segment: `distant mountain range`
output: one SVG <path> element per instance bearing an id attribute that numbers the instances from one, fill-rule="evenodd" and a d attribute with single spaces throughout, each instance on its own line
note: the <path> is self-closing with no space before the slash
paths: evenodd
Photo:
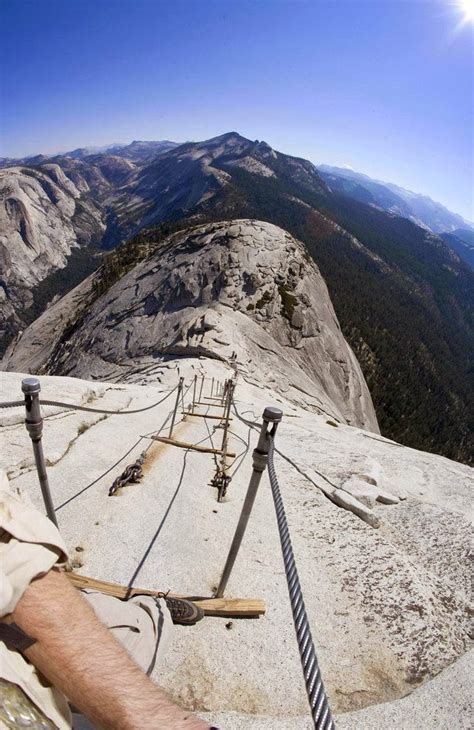
<path id="1" fill-rule="evenodd" d="M 432 232 L 439 234 L 448 245 L 474 270 L 474 226 L 461 216 L 450 211 L 446 207 L 424 195 L 418 194 L 393 184 L 374 180 L 368 176 L 350 169 L 319 165 L 318 169 L 322 177 L 331 189 L 394 215 L 403 217 Z"/>
<path id="2" fill-rule="evenodd" d="M 415 447 L 435 451 L 459 460 L 469 460 L 472 450 L 469 420 L 473 407 L 470 374 L 474 339 L 472 318 L 474 275 L 448 241 L 410 219 L 389 208 L 400 195 L 389 189 L 377 198 L 358 187 L 358 197 L 341 190 L 310 162 L 278 152 L 262 141 L 252 141 L 232 132 L 201 142 L 184 144 L 141 142 L 88 155 L 86 150 L 0 169 L 0 260 L 2 267 L 0 308 L 4 316 L 4 344 L 41 312 L 52 297 L 63 294 L 99 265 L 94 292 L 103 293 L 174 229 L 239 218 L 268 221 L 282 227 L 305 244 L 307 253 L 318 265 L 327 284 L 342 329 L 358 358 L 371 391 L 382 433 Z M 454 230 L 465 227 L 461 218 Z M 116 249 L 104 259 L 104 250 Z"/>
<path id="3" fill-rule="evenodd" d="M 142 141 L 136 140 L 129 144 L 114 144 L 98 148 L 78 148 L 70 152 L 62 153 L 62 156 L 71 157 L 78 159 L 83 159 L 92 155 L 102 154 L 122 157 L 137 162 L 149 160 L 164 152 L 166 152 L 178 146 L 178 143 L 166 140 L 160 141 Z"/>
<path id="4" fill-rule="evenodd" d="M 128 144 L 114 143 L 109 145 L 101 146 L 77 148 L 73 150 L 49 155 L 40 154 L 21 158 L 12 158 L 0 157 L 0 168 L 9 167 L 19 165 L 36 165 L 52 159 L 70 157 L 74 159 L 83 159 L 95 155 L 111 155 L 121 157 L 135 161 L 144 161 L 152 158 L 177 146 L 178 143 L 166 140 L 158 141 L 144 141 L 136 140 Z"/>
<path id="5" fill-rule="evenodd" d="M 317 168 L 328 186 L 333 190 L 397 216 L 401 216 L 434 233 L 440 234 L 444 241 L 467 263 L 474 269 L 474 226 L 461 216 L 450 211 L 441 204 L 424 195 L 418 194 L 393 184 L 375 180 L 366 175 L 347 168 L 332 167 L 328 165 L 321 165 Z"/>
<path id="6" fill-rule="evenodd" d="M 360 201 L 377 207 L 388 212 L 407 218 L 418 225 L 436 233 L 453 232 L 457 229 L 467 228 L 474 230 L 472 224 L 461 216 L 450 211 L 443 205 L 434 201 L 427 196 L 412 192 L 397 185 L 373 179 L 366 175 L 347 168 L 334 167 L 327 165 L 319 165 L 318 170 L 331 189 L 342 193 Z"/>

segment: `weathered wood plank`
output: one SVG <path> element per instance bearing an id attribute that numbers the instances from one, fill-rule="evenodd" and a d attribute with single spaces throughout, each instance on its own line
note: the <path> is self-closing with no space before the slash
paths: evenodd
<path id="1" fill-rule="evenodd" d="M 266 613 L 265 603 L 262 599 L 240 598 L 200 598 L 193 601 L 202 608 L 206 616 L 237 617 L 257 617 Z M 71 572 L 66 574 L 73 585 L 78 589 L 96 590 L 104 594 L 122 599 L 131 597 L 135 595 L 147 595 L 158 596 L 160 592 L 155 590 L 124 586 Z M 168 596 L 179 598 L 185 595 L 170 592 Z"/>
<path id="2" fill-rule="evenodd" d="M 196 400 L 195 405 L 203 405 L 207 407 L 223 407 L 223 406 L 222 402 L 214 403 L 210 403 L 198 401 L 197 402 Z"/>
<path id="3" fill-rule="evenodd" d="M 151 439 L 179 447 L 204 453 L 208 453 L 223 454 L 222 450 L 189 443 L 175 440 L 171 438 L 158 436 L 150 436 Z M 236 454 L 227 452 L 228 457 L 235 458 Z"/>
<path id="4" fill-rule="evenodd" d="M 190 411 L 183 411 L 182 414 L 187 416 L 200 417 L 206 418 L 209 419 L 224 420 L 225 418 L 225 414 L 221 415 L 215 415 L 198 413 L 194 413 Z M 229 422 L 230 421 L 234 420 L 231 418 L 229 418 Z"/>

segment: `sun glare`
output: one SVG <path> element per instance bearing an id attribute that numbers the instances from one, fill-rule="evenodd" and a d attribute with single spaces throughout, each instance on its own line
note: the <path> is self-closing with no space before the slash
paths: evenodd
<path id="1" fill-rule="evenodd" d="M 474 0 L 460 0 L 457 4 L 460 10 L 463 14 L 465 22 L 474 22 Z"/>

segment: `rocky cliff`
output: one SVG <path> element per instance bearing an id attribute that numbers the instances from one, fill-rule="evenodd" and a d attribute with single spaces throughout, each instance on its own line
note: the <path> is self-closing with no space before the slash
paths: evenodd
<path id="1" fill-rule="evenodd" d="M 53 271 L 65 266 L 72 249 L 99 240 L 105 228 L 102 213 L 92 200 L 83 197 L 82 192 L 66 175 L 60 166 L 47 163 L 40 169 L 21 167 L 6 168 L 0 171 L 0 340 L 14 332 L 23 325 L 22 314 L 33 303 L 33 288 Z"/>
<path id="2" fill-rule="evenodd" d="M 146 226 L 165 220 L 184 217 L 197 207 L 218 194 L 231 181 L 231 175 L 221 170 L 221 165 L 249 170 L 254 174 L 275 177 L 274 167 L 283 161 L 296 182 L 322 189 L 324 184 L 312 163 L 277 153 L 264 142 L 253 142 L 233 132 L 202 142 L 179 145 L 168 142 L 135 142 L 127 146 L 114 146 L 101 152 L 79 149 L 50 158 L 40 155 L 24 161 L 4 160 L 0 166 L 0 239 L 1 288 L 0 319 L 0 354 L 17 331 L 25 326 L 25 312 L 32 304 L 37 285 L 55 270 L 66 267 L 72 248 L 92 242 L 104 248 L 112 248 Z M 58 287 L 51 281 L 51 298 L 69 287 Z M 69 289 L 81 279 L 71 271 Z M 45 308 L 41 302 L 35 304 L 35 316 Z"/>
<path id="3" fill-rule="evenodd" d="M 302 244 L 276 226 L 256 221 L 238 220 L 194 228 L 170 236 L 147 258 L 136 266 L 94 301 L 95 275 L 52 307 L 30 326 L 5 356 L 4 367 L 10 370 L 27 370 L 115 380 L 151 363 L 181 356 L 204 356 L 228 362 L 234 356 L 249 377 L 336 419 L 373 430 L 378 428 L 369 393 L 356 359 L 343 337 L 324 282 L 314 262 L 308 257 Z"/>

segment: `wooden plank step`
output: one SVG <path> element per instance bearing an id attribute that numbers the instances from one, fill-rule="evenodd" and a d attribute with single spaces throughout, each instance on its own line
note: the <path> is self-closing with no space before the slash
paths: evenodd
<path id="1" fill-rule="evenodd" d="M 214 415 L 198 413 L 194 413 L 190 411 L 182 411 L 182 414 L 187 416 L 200 417 L 206 418 L 208 419 L 223 420 L 225 419 L 225 415 Z M 231 418 L 229 418 L 229 421 L 234 420 Z"/>
<path id="2" fill-rule="evenodd" d="M 223 450 L 193 444 L 175 440 L 171 438 L 158 436 L 152 436 L 151 439 L 179 447 L 204 453 L 219 454 L 223 454 Z M 226 452 L 228 457 L 235 458 L 236 454 L 234 453 Z"/>
<path id="3" fill-rule="evenodd" d="M 197 401 L 196 403 L 195 401 L 195 405 L 204 405 L 207 407 L 223 407 L 223 406 L 222 402 L 216 403 L 210 403 Z"/>
<path id="4" fill-rule="evenodd" d="M 201 598 L 193 601 L 202 608 L 206 616 L 236 617 L 255 618 L 266 613 L 265 603 L 262 599 L 240 598 Z M 121 599 L 129 598 L 135 595 L 148 595 L 157 596 L 159 591 L 134 587 L 130 588 L 117 584 L 95 579 L 72 572 L 65 573 L 73 585 L 78 589 L 96 590 L 106 595 L 114 596 Z M 168 596 L 179 598 L 185 595 L 170 592 Z"/>

